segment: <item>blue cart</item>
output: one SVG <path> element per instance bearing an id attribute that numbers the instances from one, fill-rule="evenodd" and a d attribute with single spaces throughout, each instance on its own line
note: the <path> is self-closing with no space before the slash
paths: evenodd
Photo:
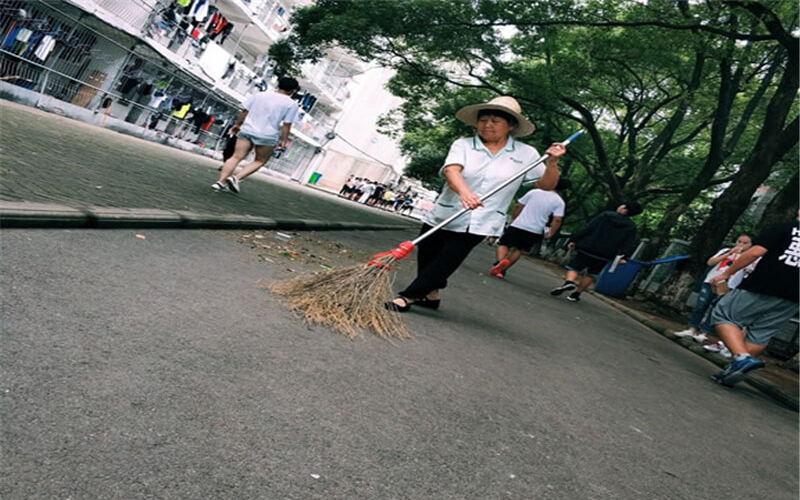
<path id="1" fill-rule="evenodd" d="M 668 257 L 651 261 L 628 260 L 625 264 L 618 264 L 614 270 L 611 270 L 614 261 L 608 263 L 601 273 L 595 286 L 595 291 L 602 294 L 612 296 L 618 296 L 624 294 L 639 272 L 645 267 L 668 263 L 683 260 L 691 257 L 687 255 Z"/>

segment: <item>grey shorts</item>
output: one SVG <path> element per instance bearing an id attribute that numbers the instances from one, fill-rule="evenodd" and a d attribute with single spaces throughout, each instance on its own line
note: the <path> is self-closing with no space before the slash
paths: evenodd
<path id="1" fill-rule="evenodd" d="M 237 134 L 237 138 L 243 139 L 248 141 L 252 144 L 256 146 L 270 147 L 275 148 L 278 144 L 280 140 L 273 138 L 260 137 L 240 132 Z"/>
<path id="2" fill-rule="evenodd" d="M 712 310 L 711 324 L 732 324 L 741 329 L 747 328 L 745 341 L 757 345 L 766 345 L 774 334 L 798 311 L 798 304 L 782 298 L 736 289 L 723 296 Z"/>

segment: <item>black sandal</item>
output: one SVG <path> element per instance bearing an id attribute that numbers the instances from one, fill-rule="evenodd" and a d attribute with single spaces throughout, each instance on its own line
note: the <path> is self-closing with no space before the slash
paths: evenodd
<path id="1" fill-rule="evenodd" d="M 435 299 L 421 298 L 413 303 L 418 306 L 435 310 L 439 308 L 441 300 L 439 299 Z"/>
<path id="2" fill-rule="evenodd" d="M 390 311 L 403 313 L 404 312 L 408 312 L 411 308 L 411 303 L 406 299 L 402 297 L 397 297 L 404 301 L 405 305 L 401 306 L 392 301 L 386 302 L 384 304 L 384 308 Z"/>

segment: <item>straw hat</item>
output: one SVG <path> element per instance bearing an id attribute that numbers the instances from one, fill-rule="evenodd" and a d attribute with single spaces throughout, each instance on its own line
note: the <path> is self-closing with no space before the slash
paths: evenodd
<path id="1" fill-rule="evenodd" d="M 535 130 L 535 126 L 525 117 L 521 113 L 521 108 L 517 100 L 509 96 L 501 96 L 493 99 L 487 103 L 478 104 L 465 106 L 456 112 L 456 118 L 464 123 L 472 126 L 476 126 L 479 111 L 488 109 L 503 111 L 515 117 L 518 123 L 516 128 L 509 134 L 514 137 L 523 137 L 532 134 Z"/>

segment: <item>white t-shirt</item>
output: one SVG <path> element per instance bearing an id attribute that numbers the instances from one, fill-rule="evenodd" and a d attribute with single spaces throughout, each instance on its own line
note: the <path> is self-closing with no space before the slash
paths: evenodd
<path id="1" fill-rule="evenodd" d="M 242 106 L 249 111 L 241 127 L 241 132 L 259 138 L 280 140 L 280 129 L 282 123 L 295 123 L 298 119 L 298 104 L 286 95 L 275 92 L 260 92 L 249 96 Z"/>
<path id="2" fill-rule="evenodd" d="M 506 147 L 493 156 L 477 136 L 455 140 L 440 172 L 441 176 L 445 167 L 451 165 L 460 165 L 464 168 L 461 172 L 466 184 L 472 192 L 479 196 L 484 195 L 539 159 L 539 155 L 535 148 L 509 137 Z M 445 230 L 488 236 L 499 236 L 503 231 L 506 220 L 506 211 L 510 202 L 524 179 L 520 178 L 485 201 L 483 206 L 467 212 L 446 226 Z M 436 201 L 433 209 L 427 213 L 424 219 L 425 223 L 434 226 L 463 209 L 457 194 L 446 184 Z M 545 168 L 542 164 L 523 175 L 526 182 L 536 181 L 544 174 Z"/>
<path id="3" fill-rule="evenodd" d="M 510 226 L 537 234 L 543 234 L 549 218 L 551 214 L 555 217 L 564 217 L 565 203 L 561 197 L 554 191 L 547 191 L 539 189 L 532 189 L 517 201 L 525 206 Z"/>
<path id="4" fill-rule="evenodd" d="M 727 256 L 713 267 L 707 274 L 703 283 L 708 283 L 713 278 L 721 274 L 739 257 L 740 253 L 735 253 Z M 749 274 L 755 268 L 755 263 L 754 263 L 738 271 L 728 279 L 728 285 L 730 289 L 735 289 L 743 280 L 746 274 Z M 720 256 L 731 249 L 729 248 L 724 248 L 715 254 L 714 257 Z"/>

